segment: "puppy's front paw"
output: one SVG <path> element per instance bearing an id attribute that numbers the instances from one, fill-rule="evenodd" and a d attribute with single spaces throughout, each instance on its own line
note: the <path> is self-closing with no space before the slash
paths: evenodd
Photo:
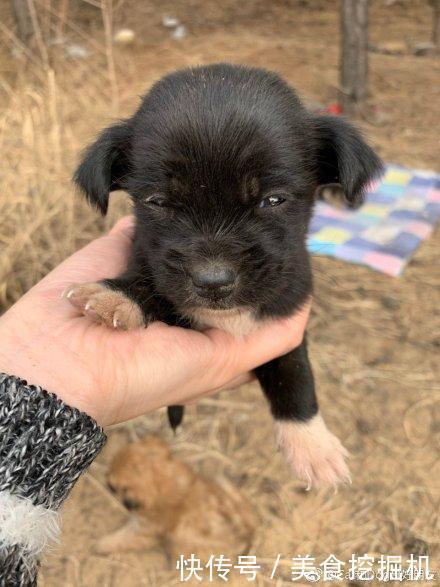
<path id="1" fill-rule="evenodd" d="M 115 329 L 129 330 L 145 326 L 145 320 L 142 311 L 138 305 L 121 291 L 112 289 L 101 283 L 95 282 L 96 283 L 76 284 L 69 287 L 64 294 L 70 303 L 82 311 L 84 315 L 90 316 L 93 319 Z"/>
<path id="2" fill-rule="evenodd" d="M 292 467 L 296 475 L 308 483 L 307 490 L 313 486 L 319 488 L 331 485 L 335 487 L 340 482 L 351 482 L 350 473 L 345 461 L 348 456 L 347 451 L 336 436 L 329 431 L 319 413 L 310 420 L 305 422 L 291 421 L 280 421 L 276 422 L 278 444 L 287 461 Z"/>

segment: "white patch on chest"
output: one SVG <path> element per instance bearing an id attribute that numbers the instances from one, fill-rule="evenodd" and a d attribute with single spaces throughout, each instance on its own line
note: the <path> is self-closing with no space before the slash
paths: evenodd
<path id="1" fill-rule="evenodd" d="M 198 330 L 203 330 L 209 328 L 216 328 L 228 332 L 238 338 L 248 335 L 258 327 L 259 323 L 255 318 L 255 315 L 249 310 L 243 309 L 221 310 L 214 310 L 203 308 L 199 308 L 189 311 L 188 316 L 194 328 Z"/>

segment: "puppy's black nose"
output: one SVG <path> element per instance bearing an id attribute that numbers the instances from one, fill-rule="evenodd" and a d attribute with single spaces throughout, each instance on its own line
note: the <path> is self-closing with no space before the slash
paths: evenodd
<path id="1" fill-rule="evenodd" d="M 222 262 L 214 262 L 194 267 L 190 275 L 194 284 L 198 289 L 215 292 L 222 290 L 228 293 L 233 286 L 236 279 L 236 272 L 229 264 Z"/>

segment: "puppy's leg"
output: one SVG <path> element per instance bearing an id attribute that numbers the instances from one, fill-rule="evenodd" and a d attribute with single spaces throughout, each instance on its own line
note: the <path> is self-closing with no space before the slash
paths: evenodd
<path id="1" fill-rule="evenodd" d="M 340 481 L 349 481 L 350 477 L 345 458 L 349 455 L 338 439 L 327 428 L 319 413 L 315 392 L 313 375 L 307 353 L 306 340 L 300 346 L 291 352 L 258 368 L 256 374 L 270 403 L 272 413 L 276 420 L 278 443 L 285 457 L 298 477 L 307 481 L 308 488 L 335 485 Z"/>
<path id="2" fill-rule="evenodd" d="M 145 326 L 158 317 L 159 311 L 157 303 L 153 297 L 150 288 L 146 286 L 137 285 L 135 278 L 123 277 L 116 279 L 110 279 L 97 282 L 82 284 L 73 284 L 66 291 L 64 295 L 71 303 L 89 317 L 110 327 L 123 330 L 129 330 Z"/>
<path id="3" fill-rule="evenodd" d="M 122 552 L 139 551 L 147 550 L 158 546 L 158 537 L 152 529 L 148 522 L 137 517 L 132 517 L 126 525 L 115 531 L 101 538 L 94 546 L 94 551 L 100 554 L 110 554 Z"/>

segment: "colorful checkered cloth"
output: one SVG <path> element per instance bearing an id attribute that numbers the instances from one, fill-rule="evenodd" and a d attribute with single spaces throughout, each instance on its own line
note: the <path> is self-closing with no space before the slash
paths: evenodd
<path id="1" fill-rule="evenodd" d="M 394 165 L 388 165 L 383 179 L 370 187 L 364 204 L 357 211 L 337 209 L 323 202 L 317 204 L 309 234 L 308 246 L 311 252 L 318 255 L 326 255 L 354 263 L 365 265 L 381 272 L 394 276 L 400 275 L 409 259 L 423 240 L 429 236 L 440 217 L 440 175 L 432 172 L 409 169 Z"/>

